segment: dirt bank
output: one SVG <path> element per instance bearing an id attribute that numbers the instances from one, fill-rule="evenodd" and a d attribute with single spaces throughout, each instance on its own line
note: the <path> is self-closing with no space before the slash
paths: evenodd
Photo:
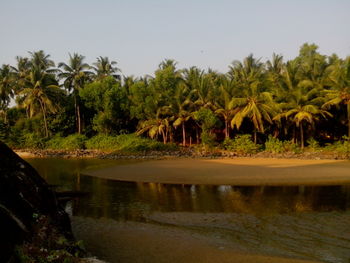
<path id="1" fill-rule="evenodd" d="M 350 183 L 350 161 L 328 160 L 310 160 L 288 159 L 258 158 L 209 159 L 195 159 L 187 158 L 185 159 L 174 159 L 149 161 L 128 165 L 121 165 L 97 170 L 85 171 L 84 174 L 110 179 L 128 181 L 179 184 L 206 184 L 223 185 L 227 184 L 232 185 L 319 185 L 342 184 Z"/>

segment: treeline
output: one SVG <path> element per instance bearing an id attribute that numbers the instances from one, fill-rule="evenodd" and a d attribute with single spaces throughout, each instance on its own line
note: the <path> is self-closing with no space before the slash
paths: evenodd
<path id="1" fill-rule="evenodd" d="M 304 44 L 300 49 L 299 55 L 292 60 L 284 61 L 282 56 L 273 54 L 271 60 L 264 62 L 250 55 L 242 61 L 235 61 L 230 65 L 227 73 L 220 73 L 210 69 L 204 70 L 195 67 L 178 69 L 174 60 L 165 60 L 161 62 L 153 76 L 135 77 L 122 75 L 115 62 L 100 56 L 92 66 L 84 63 L 84 56 L 77 54 L 70 55 L 67 63 L 55 63 L 44 51 L 30 52 L 28 57 L 16 57 L 17 65 L 3 65 L 0 69 L 0 138 L 16 147 L 22 147 L 29 138 L 51 138 L 66 137 L 73 134 L 83 134 L 88 137 L 99 135 L 117 135 L 134 133 L 167 143 L 176 143 L 184 145 L 201 144 L 213 145 L 223 141 L 228 142 L 238 134 L 250 134 L 253 141 L 257 144 L 263 144 L 269 137 L 284 141 L 289 141 L 303 148 L 307 141 L 311 139 L 323 144 L 350 138 L 350 57 L 343 59 L 334 54 L 329 56 L 320 54 L 315 44 Z M 9 107 L 12 98 L 16 103 L 16 107 Z"/>

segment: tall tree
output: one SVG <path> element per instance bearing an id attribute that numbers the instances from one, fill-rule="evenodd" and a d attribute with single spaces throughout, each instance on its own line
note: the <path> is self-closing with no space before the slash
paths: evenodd
<path id="1" fill-rule="evenodd" d="M 253 55 L 249 55 L 242 63 L 238 61 L 233 62 L 233 64 L 230 68 L 229 74 L 241 91 L 240 97 L 233 98 L 230 103 L 230 108 L 236 108 L 237 112 L 231 122 L 232 127 L 239 129 L 244 119 L 246 118 L 250 119 L 254 126 L 254 142 L 257 143 L 257 132 L 264 133 L 265 129 L 264 124 L 265 121 L 272 123 L 272 119 L 276 111 L 274 102 L 271 92 L 265 91 L 264 82 L 264 65 L 258 60 L 253 57 Z"/>
<path id="2" fill-rule="evenodd" d="M 14 89 L 13 91 L 14 83 L 14 73 L 12 69 L 9 65 L 3 65 L 0 69 L 0 112 L 4 117 L 4 121 L 6 124 L 7 120 L 7 110 L 10 102 L 14 95 Z"/>
<path id="3" fill-rule="evenodd" d="M 120 79 L 120 75 L 119 75 L 116 73 L 120 71 L 120 69 L 116 67 L 117 63 L 116 61 L 110 61 L 108 57 L 104 57 L 100 56 L 101 57 L 98 57 L 96 62 L 92 64 L 95 66 L 91 68 L 95 71 L 96 77 L 97 79 L 101 79 L 106 77 L 108 76 L 112 76 L 116 79 Z"/>
<path id="4" fill-rule="evenodd" d="M 326 91 L 326 96 L 328 100 L 323 106 L 324 108 L 328 108 L 333 105 L 337 105 L 344 104 L 346 105 L 347 116 L 348 136 L 350 140 L 350 57 L 346 57 L 345 61 L 338 60 L 328 67 L 327 72 L 328 72 L 327 77 L 327 83 L 332 88 Z"/>
<path id="5" fill-rule="evenodd" d="M 71 92 L 74 98 L 75 110 L 76 122 L 77 132 L 80 134 L 82 131 L 82 123 L 81 108 L 81 104 L 79 94 L 79 89 L 83 88 L 85 83 L 88 81 L 93 72 L 89 71 L 90 67 L 87 63 L 84 63 L 85 56 L 74 53 L 73 55 L 69 54 L 69 59 L 68 64 L 62 62 L 58 64 L 58 67 L 64 69 L 58 75 L 59 78 L 64 80 L 63 85 L 69 92 Z"/>
<path id="6" fill-rule="evenodd" d="M 47 113 L 55 113 L 57 109 L 57 105 L 55 101 L 56 94 L 62 91 L 59 87 L 54 75 L 41 70 L 40 68 L 33 68 L 28 75 L 25 80 L 24 88 L 18 93 L 21 98 L 21 106 L 25 108 L 27 112 L 29 117 L 33 117 L 37 112 L 41 112 L 43 117 L 45 133 L 45 136 L 48 137 L 49 133 L 47 119 Z"/>
<path id="7" fill-rule="evenodd" d="M 225 138 L 229 139 L 230 135 L 230 132 L 231 122 L 234 116 L 237 112 L 238 108 L 234 108 L 232 103 L 231 102 L 234 97 L 234 86 L 233 81 L 223 76 L 220 84 L 219 89 L 220 92 L 218 97 L 216 98 L 214 106 L 215 110 L 215 113 L 220 116 L 224 119 L 225 127 Z"/>

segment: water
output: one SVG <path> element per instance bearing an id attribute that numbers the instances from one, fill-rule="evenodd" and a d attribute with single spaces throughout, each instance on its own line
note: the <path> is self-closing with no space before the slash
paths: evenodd
<path id="1" fill-rule="evenodd" d="M 316 186 L 251 186 L 247 187 L 233 186 L 187 185 L 172 185 L 152 183 L 139 183 L 114 181 L 85 176 L 81 173 L 85 169 L 103 167 L 109 165 L 121 165 L 132 161 L 120 161 L 87 159 L 83 160 L 73 159 L 68 160 L 60 159 L 30 159 L 28 160 L 50 184 L 57 185 L 59 190 L 77 190 L 88 192 L 87 196 L 74 200 L 67 204 L 67 208 L 73 216 L 96 218 L 109 218 L 118 221 L 137 221 L 174 226 L 215 238 L 226 245 L 250 252 L 334 262 L 348 263 L 350 258 L 350 185 Z"/>

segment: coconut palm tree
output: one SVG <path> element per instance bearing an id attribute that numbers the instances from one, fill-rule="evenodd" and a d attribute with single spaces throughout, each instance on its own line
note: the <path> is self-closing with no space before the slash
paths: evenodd
<path id="1" fill-rule="evenodd" d="M 80 104 L 79 89 L 83 88 L 85 83 L 91 78 L 92 72 L 88 70 L 91 67 L 86 63 L 84 63 L 85 56 L 74 53 L 73 55 L 69 54 L 69 59 L 68 64 L 62 62 L 57 65 L 64 70 L 57 74 L 59 78 L 64 80 L 63 85 L 69 92 L 71 92 L 74 98 L 77 132 L 80 134 L 82 131 L 81 102 Z"/>
<path id="2" fill-rule="evenodd" d="M 159 108 L 155 114 L 154 118 L 149 118 L 145 120 L 139 122 L 137 133 L 139 135 L 145 133 L 146 131 L 151 139 L 155 138 L 161 135 L 163 140 L 163 143 L 166 144 L 169 133 L 170 124 L 169 120 L 170 119 L 166 117 L 162 117 L 162 113 L 163 109 Z"/>
<path id="3" fill-rule="evenodd" d="M 104 78 L 108 76 L 112 76 L 117 79 L 120 79 L 120 75 L 119 75 L 115 73 L 120 72 L 120 69 L 116 67 L 117 63 L 116 61 L 110 61 L 108 57 L 103 57 L 101 56 L 97 58 L 97 62 L 93 63 L 94 67 L 91 68 L 95 71 L 96 77 L 98 79 Z"/>
<path id="4" fill-rule="evenodd" d="M 172 101 L 171 102 L 170 106 L 166 106 L 165 109 L 169 109 L 170 114 L 175 121 L 174 121 L 172 126 L 177 127 L 181 125 L 182 129 L 182 142 L 183 146 L 186 146 L 186 130 L 185 125 L 188 120 L 192 117 L 191 110 L 191 105 L 192 107 L 193 103 L 191 100 L 191 95 L 190 91 L 187 86 L 183 83 L 179 83 L 176 88 L 175 95 Z"/>
<path id="5" fill-rule="evenodd" d="M 237 108 L 233 108 L 233 104 L 231 102 L 234 96 L 234 88 L 233 81 L 224 76 L 225 77 L 222 77 L 221 83 L 219 87 L 220 92 L 214 103 L 215 113 L 220 116 L 224 119 L 225 127 L 225 138 L 229 139 L 229 135 L 231 126 L 231 122 L 234 116 L 237 112 Z"/>
<path id="6" fill-rule="evenodd" d="M 272 94 L 269 92 L 264 90 L 264 65 L 258 60 L 253 57 L 253 55 L 250 55 L 244 59 L 243 63 L 239 61 L 234 61 L 228 74 L 236 84 L 241 92 L 240 97 L 236 97 L 231 100 L 229 107 L 237 110 L 231 122 L 231 126 L 239 129 L 244 119 L 247 118 L 254 124 L 254 142 L 257 143 L 257 131 L 262 133 L 265 131 L 264 122 L 272 123 L 272 119 L 276 112 L 276 106 L 274 102 Z"/>
<path id="7" fill-rule="evenodd" d="M 333 116 L 328 111 L 321 109 L 323 99 L 320 95 L 320 90 L 318 86 L 313 86 L 311 82 L 304 79 L 299 79 L 298 73 L 299 65 L 298 60 L 294 60 L 287 63 L 283 75 L 283 80 L 285 87 L 284 98 L 284 102 L 279 104 L 282 111 L 273 118 L 278 121 L 284 118 L 292 123 L 295 127 L 300 129 L 300 140 L 301 148 L 304 148 L 304 127 L 307 125 L 312 125 L 319 119 L 319 115 L 325 118 Z M 293 139 L 295 142 L 295 132 L 293 132 Z"/>
<path id="8" fill-rule="evenodd" d="M 14 96 L 14 89 L 13 91 L 14 83 L 14 73 L 12 69 L 9 65 L 3 65 L 0 69 L 0 111 L 4 117 L 4 121 L 6 124 L 7 120 L 7 111 L 9 104 L 11 100 Z"/>
<path id="9" fill-rule="evenodd" d="M 19 92 L 21 106 L 25 108 L 29 117 L 33 117 L 36 113 L 41 112 L 44 122 L 45 136 L 48 137 L 49 135 L 47 119 L 47 113 L 55 113 L 58 107 L 55 101 L 56 95 L 61 91 L 56 80 L 54 75 L 41 70 L 39 67 L 37 67 L 32 69 L 25 80 L 24 88 Z"/>
<path id="10" fill-rule="evenodd" d="M 333 105 L 337 105 L 344 104 L 346 105 L 347 116 L 348 136 L 350 140 L 350 57 L 346 57 L 345 61 L 338 60 L 327 68 L 327 84 L 332 88 L 326 91 L 326 97 L 328 100 L 324 105 L 323 103 L 323 108 L 328 108 Z"/>

